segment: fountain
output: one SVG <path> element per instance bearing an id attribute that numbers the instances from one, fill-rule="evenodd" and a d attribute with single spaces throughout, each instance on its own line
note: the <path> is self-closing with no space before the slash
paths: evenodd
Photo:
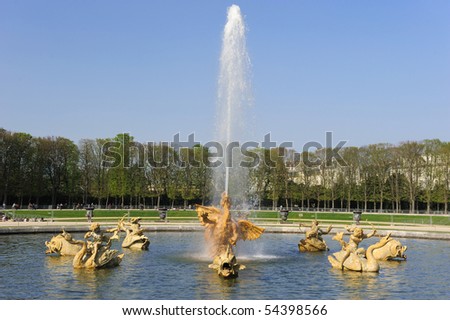
<path id="1" fill-rule="evenodd" d="M 111 248 L 127 253 L 119 267 L 112 269 L 73 269 L 72 262 L 73 256 L 45 255 L 45 243 L 52 235 L 48 233 L 0 234 L 0 263 L 2 267 L 0 300 L 60 300 L 64 299 L 75 300 L 91 299 L 95 300 L 140 299 L 157 300 L 165 299 L 182 300 L 296 300 L 300 299 L 323 300 L 351 300 L 355 299 L 380 300 L 450 300 L 450 292 L 445 284 L 450 283 L 450 248 L 448 240 L 414 239 L 398 239 L 402 242 L 407 241 L 407 246 L 415 249 L 408 253 L 408 261 L 379 261 L 381 273 L 340 271 L 331 267 L 326 252 L 300 254 L 296 246 L 299 240 L 298 233 L 266 233 L 256 241 L 238 241 L 236 253 L 239 263 L 246 265 L 247 269 L 239 271 L 238 279 L 224 279 L 206 267 L 214 260 L 201 252 L 205 241 L 203 233 L 195 232 L 160 231 L 154 233 L 152 252 L 121 249 L 121 242 L 113 241 Z M 330 234 L 323 236 L 331 253 L 340 251 L 341 247 Z M 69 231 L 76 240 L 83 239 L 83 235 L 75 225 Z M 310 282 L 326 290 L 298 290 Z M 379 240 L 375 237 L 365 240 L 362 244 L 368 247 Z M 295 273 L 295 277 L 286 277 L 295 270 L 302 270 Z"/>
<path id="2" fill-rule="evenodd" d="M 210 207 L 197 205 L 196 210 L 201 223 L 205 228 L 205 237 L 210 247 L 210 253 L 214 258 L 213 263 L 208 266 L 217 271 L 219 275 L 225 278 L 236 277 L 238 274 L 238 270 L 242 270 L 246 266 L 239 265 L 233 252 L 233 248 L 236 244 L 238 240 L 254 240 L 260 237 L 264 230 L 264 228 L 259 227 L 246 220 L 242 220 L 236 221 L 232 219 L 230 211 L 231 203 L 230 199 L 225 192 L 222 195 L 221 205 L 222 210 L 215 207 Z"/>
<path id="3" fill-rule="evenodd" d="M 216 271 L 219 275 L 225 278 L 236 277 L 245 266 L 238 264 L 234 254 L 233 249 L 238 239 L 247 240 L 258 239 L 265 229 L 256 226 L 250 222 L 245 220 L 234 221 L 231 216 L 231 197 L 236 201 L 235 208 L 245 209 L 247 202 L 246 195 L 248 176 L 248 170 L 240 165 L 243 158 L 239 151 L 229 147 L 239 145 L 238 139 L 245 139 L 245 116 L 246 106 L 249 101 L 249 93 L 250 83 L 248 78 L 250 62 L 246 49 L 245 26 L 240 10 L 236 4 L 228 8 L 227 22 L 224 28 L 222 51 L 220 59 L 220 69 L 218 99 L 219 110 L 218 115 L 220 120 L 217 125 L 218 131 L 218 140 L 221 144 L 225 156 L 220 167 L 215 170 L 216 201 L 218 197 L 217 191 L 221 193 L 221 210 L 215 207 L 208 207 L 197 205 L 196 208 L 201 224 L 206 227 L 205 234 L 206 239 L 210 246 L 213 263 L 208 266 Z"/>

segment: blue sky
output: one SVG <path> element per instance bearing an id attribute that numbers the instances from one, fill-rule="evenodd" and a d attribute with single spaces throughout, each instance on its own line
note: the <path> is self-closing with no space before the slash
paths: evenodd
<path id="1" fill-rule="evenodd" d="M 76 142 L 83 138 L 106 138 L 126 131 L 140 141 L 170 141 L 177 132 L 183 138 L 193 133 L 200 142 L 205 143 L 213 139 L 221 39 L 227 8 L 234 3 L 240 6 L 248 28 L 247 44 L 252 66 L 252 82 L 254 97 L 254 136 L 262 138 L 269 131 L 276 142 L 292 141 L 298 151 L 308 140 L 324 143 L 326 131 L 333 132 L 335 141 L 348 140 L 347 145 L 359 146 L 379 142 L 398 143 L 402 141 L 436 138 L 450 142 L 450 1 L 407 0 L 353 1 L 315 0 L 301 1 L 64 1 L 0 0 L 0 127 L 13 131 L 24 131 L 36 136 L 64 136 Z"/>

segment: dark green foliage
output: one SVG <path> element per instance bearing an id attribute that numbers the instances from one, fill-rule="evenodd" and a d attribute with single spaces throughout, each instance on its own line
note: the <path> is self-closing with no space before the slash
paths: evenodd
<path id="1" fill-rule="evenodd" d="M 9 209 L 14 202 L 24 209 L 31 203 L 47 208 L 62 203 L 66 209 L 93 203 L 102 208 L 157 208 L 161 206 L 188 208 L 194 205 L 211 203 L 213 190 L 212 170 L 208 165 L 210 155 L 209 150 L 200 145 L 189 148 L 174 149 L 170 145 L 159 143 L 144 145 L 135 141 L 131 135 L 124 133 L 109 139 L 83 140 L 77 145 L 64 137 L 33 137 L 26 133 L 15 133 L 0 128 L 0 199 Z M 450 181 L 450 142 L 442 142 L 436 139 L 419 142 L 409 141 L 394 145 L 383 143 L 360 147 L 346 147 L 339 151 L 340 159 L 327 157 L 332 153 L 326 148 L 300 154 L 291 149 L 279 148 L 252 150 L 260 159 L 249 171 L 249 195 L 254 209 L 270 208 L 273 212 L 282 206 L 291 210 L 338 211 L 359 209 L 372 212 L 383 212 L 387 210 L 395 212 L 448 212 Z"/>

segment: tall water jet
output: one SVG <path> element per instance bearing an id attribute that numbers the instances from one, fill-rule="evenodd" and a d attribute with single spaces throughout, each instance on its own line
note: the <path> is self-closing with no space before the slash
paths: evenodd
<path id="1" fill-rule="evenodd" d="M 248 169 L 239 166 L 243 157 L 237 145 L 241 146 L 243 142 L 249 139 L 247 119 L 251 103 L 250 78 L 250 61 L 246 47 L 246 29 L 240 9 L 236 4 L 228 8 L 227 21 L 223 32 L 222 49 L 220 59 L 220 71 L 218 85 L 218 110 L 216 123 L 217 133 L 217 140 L 222 146 L 225 156 L 221 159 L 222 165 L 215 170 L 214 177 L 216 194 L 214 200 L 217 202 L 222 192 L 226 192 L 233 200 L 234 207 L 242 208 L 246 201 L 246 193 L 248 189 Z"/>
<path id="2" fill-rule="evenodd" d="M 196 209 L 200 223 L 205 227 L 205 235 L 213 261 L 209 268 L 214 269 L 221 277 L 228 278 L 237 277 L 239 271 L 246 267 L 237 262 L 234 249 L 238 240 L 256 240 L 264 233 L 264 228 L 259 227 L 246 220 L 233 218 L 231 210 L 232 202 L 235 209 L 246 209 L 246 195 L 248 176 L 248 170 L 240 163 L 244 158 L 239 147 L 248 139 L 246 121 L 250 98 L 250 83 L 248 78 L 250 62 L 246 49 L 245 26 L 239 7 L 233 4 L 228 10 L 227 22 L 224 29 L 222 51 L 220 59 L 220 69 L 218 99 L 217 140 L 221 145 L 223 152 L 223 156 L 218 156 L 215 162 L 221 161 L 222 165 L 217 168 L 214 173 L 216 194 L 214 201 L 218 200 L 220 195 L 220 207 L 196 205 Z"/>

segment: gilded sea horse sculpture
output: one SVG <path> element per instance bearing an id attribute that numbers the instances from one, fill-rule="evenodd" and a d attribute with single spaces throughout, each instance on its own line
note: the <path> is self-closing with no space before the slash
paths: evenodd
<path id="1" fill-rule="evenodd" d="M 111 245 L 111 238 L 103 234 L 98 223 L 92 223 L 88 231 L 84 237 L 85 241 L 81 241 L 82 245 L 81 249 L 75 256 L 73 260 L 73 268 L 80 268 L 95 269 L 102 268 L 110 268 L 118 266 L 121 262 L 124 255 L 123 253 L 119 254 L 117 250 L 110 249 Z M 107 230 L 108 233 L 113 231 Z"/>
<path id="2" fill-rule="evenodd" d="M 264 231 L 264 228 L 259 227 L 246 220 L 242 220 L 236 221 L 232 219 L 230 211 L 231 203 L 229 196 L 224 192 L 222 195 L 221 203 L 222 211 L 219 208 L 196 205 L 196 209 L 200 222 L 205 228 L 205 237 L 210 247 L 210 252 L 213 258 L 213 263 L 209 265 L 209 268 L 216 270 L 219 275 L 225 278 L 238 277 L 238 270 L 243 270 L 245 266 L 238 264 L 235 256 L 233 252 L 233 248 L 236 244 L 238 240 L 254 240 L 260 237 Z"/>
<path id="3" fill-rule="evenodd" d="M 126 232 L 126 236 L 122 244 L 122 248 L 127 248 L 141 250 L 148 250 L 150 242 L 149 238 L 143 234 L 143 230 L 139 222 L 142 219 L 139 217 L 137 218 L 131 218 L 130 222 L 125 222 L 123 217 L 119 222 L 117 228 L 109 230 L 115 233 L 111 238 L 114 239 L 119 239 L 119 232 L 121 231 Z"/>
<path id="4" fill-rule="evenodd" d="M 319 226 L 319 222 L 317 220 L 313 220 L 311 225 L 311 229 L 305 233 L 305 239 L 301 239 L 299 243 L 298 242 L 298 247 L 300 252 L 309 252 L 328 251 L 329 249 L 326 244 L 322 237 L 322 235 L 328 234 L 332 228 L 331 224 L 324 232 Z M 304 226 L 301 222 L 300 227 Z"/>
<path id="5" fill-rule="evenodd" d="M 63 229 L 61 233 L 57 235 L 52 237 L 50 241 L 45 242 L 47 249 L 45 253 L 48 254 L 56 253 L 62 256 L 74 256 L 80 251 L 83 242 L 78 240 L 73 239 L 71 234 L 67 232 Z"/>

